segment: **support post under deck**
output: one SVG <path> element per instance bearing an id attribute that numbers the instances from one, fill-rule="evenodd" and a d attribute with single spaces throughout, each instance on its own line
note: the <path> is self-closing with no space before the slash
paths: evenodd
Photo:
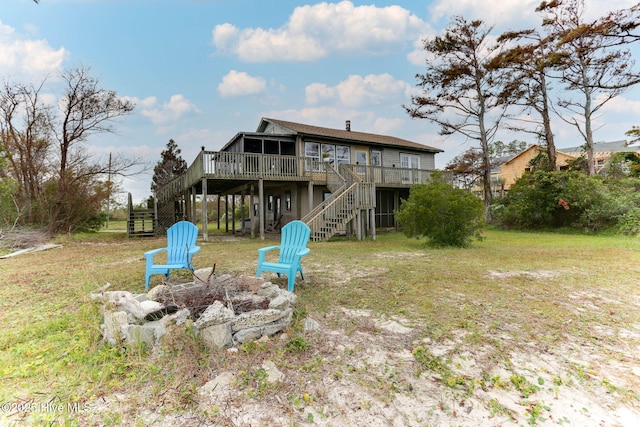
<path id="1" fill-rule="evenodd" d="M 202 182 L 202 208 L 201 206 L 202 212 L 202 233 L 203 241 L 208 241 L 208 220 L 207 197 L 207 179 L 203 177 Z"/>

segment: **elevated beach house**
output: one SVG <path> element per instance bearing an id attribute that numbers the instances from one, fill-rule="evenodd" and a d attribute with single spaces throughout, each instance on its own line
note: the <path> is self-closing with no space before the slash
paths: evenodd
<path id="1" fill-rule="evenodd" d="M 425 181 L 435 167 L 435 154 L 443 150 L 391 136 L 352 131 L 348 120 L 344 129 L 334 129 L 267 118 L 262 118 L 256 132 L 239 132 L 218 152 L 206 151 L 204 146 L 185 174 L 156 190 L 157 219 L 161 227 L 166 227 L 183 218 L 198 224 L 196 201 L 201 203 L 200 224 L 208 224 L 207 205 L 212 198 L 202 196 L 218 195 L 217 201 L 226 199 L 230 208 L 225 217 L 235 229 L 239 221 L 241 232 L 264 238 L 265 232 L 276 231 L 289 221 L 300 219 L 312 227 L 312 240 L 327 240 L 337 233 L 349 233 L 361 238 L 368 235 L 375 238 L 376 227 L 395 227 L 394 210 L 399 207 L 400 199 L 408 197 L 411 186 Z M 207 239 L 207 227 L 202 227 L 202 238 Z"/>

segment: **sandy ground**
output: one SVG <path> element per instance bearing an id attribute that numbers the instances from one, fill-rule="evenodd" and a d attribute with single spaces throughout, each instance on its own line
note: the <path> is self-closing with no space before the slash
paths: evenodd
<path id="1" fill-rule="evenodd" d="M 579 346 L 568 340 L 563 348 L 553 350 L 530 347 L 530 351 L 510 353 L 506 359 L 492 357 L 492 348 L 480 346 L 472 351 L 465 350 L 461 344 L 462 332 L 457 339 L 438 344 L 418 339 L 420 325 L 412 324 L 408 319 L 376 317 L 369 312 L 339 309 L 329 317 L 317 320 L 321 328 L 307 333 L 306 338 L 312 345 L 312 354 L 305 354 L 306 368 L 279 366 L 257 356 L 250 367 L 239 367 L 226 371 L 211 372 L 211 379 L 198 390 L 199 413 L 160 415 L 160 408 L 143 410 L 135 417 L 146 425 L 221 426 L 430 426 L 564 426 L 635 427 L 640 425 L 640 408 L 637 392 L 628 387 L 639 383 L 638 348 L 631 349 L 629 358 L 612 364 L 603 349 Z M 421 346 L 445 363 L 449 370 L 446 376 L 420 366 L 413 351 Z M 262 393 L 259 385 L 241 384 L 247 374 L 260 368 L 268 373 Z M 630 325 L 626 333 L 639 335 L 639 325 Z M 119 402 L 114 398 L 109 404 L 111 409 Z M 341 327 L 329 328 L 337 319 Z"/>
<path id="2" fill-rule="evenodd" d="M 289 364 L 286 357 L 269 358 L 274 352 L 256 351 L 253 358 L 237 358 L 238 349 L 224 350 L 229 360 L 224 369 L 212 369 L 197 391 L 195 401 L 197 409 L 184 413 L 168 412 L 160 405 L 141 407 L 142 398 L 125 393 L 102 397 L 90 404 L 90 411 L 82 417 L 80 425 L 102 425 L 104 414 L 122 414 L 111 425 L 276 427 L 281 426 L 458 426 L 479 427 L 520 426 L 640 427 L 640 327 L 640 323 L 627 324 L 617 330 L 593 329 L 601 341 L 581 341 L 567 335 L 558 348 L 540 348 L 532 343 L 528 345 L 512 333 L 505 333 L 489 345 L 479 342 L 470 347 L 462 329 L 449 340 L 437 342 L 422 338 L 430 335 L 425 325 L 416 320 L 398 317 L 382 317 L 370 312 L 337 307 L 323 318 L 315 318 L 303 338 L 311 347 Z M 557 271 L 487 273 L 498 279 L 515 274 L 528 274 L 534 280 L 552 277 Z M 280 334 L 262 342 L 268 347 L 290 338 Z M 421 348 L 433 358 L 428 366 L 418 361 Z M 568 295 L 587 304 L 590 295 Z M 598 310 L 598 306 L 576 305 L 576 309 Z"/>

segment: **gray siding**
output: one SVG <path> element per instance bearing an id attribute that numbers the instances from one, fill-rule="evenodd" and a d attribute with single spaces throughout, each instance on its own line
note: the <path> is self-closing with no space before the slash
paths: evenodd
<path id="1" fill-rule="evenodd" d="M 272 123 L 268 123 L 265 129 L 264 133 L 271 134 L 278 134 L 282 135 L 283 134 L 292 135 L 296 133 L 297 132 L 292 131 L 292 130 L 282 126 L 276 125 Z"/>
<path id="2" fill-rule="evenodd" d="M 400 167 L 400 154 L 405 154 L 418 155 L 420 159 L 420 169 L 435 170 L 435 157 L 434 153 L 416 152 L 406 149 L 384 149 L 382 152 L 382 166 L 387 167 Z"/>

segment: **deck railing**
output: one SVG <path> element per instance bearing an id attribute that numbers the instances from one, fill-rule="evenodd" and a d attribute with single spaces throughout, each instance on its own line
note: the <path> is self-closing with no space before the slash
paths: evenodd
<path id="1" fill-rule="evenodd" d="M 201 151 L 185 173 L 156 190 L 156 198 L 161 202 L 169 200 L 188 189 L 204 178 L 217 179 L 260 179 L 288 181 L 312 181 L 320 185 L 325 184 L 337 189 L 343 185 L 332 166 L 328 163 L 305 157 L 262 154 Z M 364 182 L 368 182 L 381 186 L 408 186 L 425 182 L 433 170 L 357 165 L 340 165 L 340 168 L 348 168 L 351 175 L 356 176 Z M 349 174 L 340 171 L 343 176 Z"/>
<path id="2" fill-rule="evenodd" d="M 407 185 L 424 184 L 431 174 L 433 170 L 403 168 L 375 166 L 349 165 L 343 165 L 348 168 L 356 175 L 366 182 L 372 182 L 380 186 L 391 185 L 391 186 L 402 185 Z"/>

